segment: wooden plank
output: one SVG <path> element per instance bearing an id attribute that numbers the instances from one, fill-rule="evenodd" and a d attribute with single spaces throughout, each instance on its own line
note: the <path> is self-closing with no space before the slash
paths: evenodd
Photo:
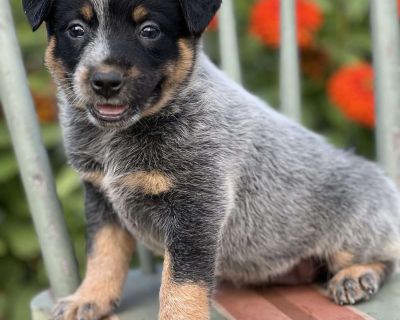
<path id="1" fill-rule="evenodd" d="M 217 289 L 214 300 L 220 306 L 234 319 L 239 320 L 263 320 L 267 319 L 274 320 L 289 320 L 291 319 L 275 306 L 253 291 L 244 289 L 239 289 L 226 285 Z"/>
<path id="2" fill-rule="evenodd" d="M 266 290 L 263 294 L 264 298 L 265 298 L 287 315 L 292 319 L 301 320 L 319 320 L 315 318 L 312 315 L 307 312 L 305 312 L 297 306 L 296 305 L 291 303 L 288 299 L 285 298 L 285 296 L 277 293 L 272 290 Z"/>
<path id="3" fill-rule="evenodd" d="M 365 320 L 366 318 L 354 312 L 349 308 L 336 305 L 325 296 L 320 293 L 314 288 L 311 286 L 295 286 L 291 287 L 276 287 L 263 290 L 261 293 L 264 297 L 280 308 L 284 308 L 286 306 L 279 300 L 287 301 L 286 305 L 292 304 L 292 308 L 298 312 L 298 310 L 306 314 L 310 318 L 304 318 L 311 320 Z M 295 315 L 291 319 L 298 319 Z"/>

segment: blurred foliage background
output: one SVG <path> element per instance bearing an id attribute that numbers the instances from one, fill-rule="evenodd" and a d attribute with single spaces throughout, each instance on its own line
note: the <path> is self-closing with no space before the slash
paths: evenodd
<path id="1" fill-rule="evenodd" d="M 371 58 L 371 47 L 368 0 L 349 1 L 345 0 L 298 0 L 297 12 L 299 28 L 305 32 L 300 37 L 303 95 L 303 123 L 308 127 L 324 135 L 333 143 L 341 147 L 354 149 L 358 153 L 370 158 L 374 158 L 373 117 L 371 102 L 373 97 L 371 72 L 362 72 L 346 78 L 346 68 L 361 65 L 363 69 L 370 68 Z M 21 320 L 29 318 L 29 302 L 33 295 L 47 287 L 48 283 L 39 248 L 26 202 L 6 125 L 0 112 L 0 320 Z M 25 20 L 19 0 L 12 0 L 15 20 L 32 91 L 37 107 L 38 116 L 57 182 L 58 191 L 64 210 L 69 229 L 73 237 L 80 266 L 84 264 L 85 238 L 82 195 L 78 177 L 65 163 L 60 132 L 56 121 L 55 89 L 42 62 L 47 37 L 44 28 L 33 34 Z M 275 106 L 279 106 L 279 74 L 278 65 L 279 44 L 276 26 L 278 21 L 276 0 L 235 0 L 244 83 L 245 87 Z M 219 62 L 217 29 L 218 21 L 214 21 L 204 40 L 206 49 L 215 62 Z"/>

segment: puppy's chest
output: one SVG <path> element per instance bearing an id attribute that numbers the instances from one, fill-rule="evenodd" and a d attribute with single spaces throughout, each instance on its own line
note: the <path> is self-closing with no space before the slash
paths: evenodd
<path id="1" fill-rule="evenodd" d="M 79 171 L 81 178 L 85 181 L 90 182 L 102 190 L 111 202 L 115 205 L 122 201 L 133 200 L 149 200 L 167 192 L 171 191 L 175 180 L 172 175 L 166 173 L 158 169 L 146 170 L 138 168 L 134 168 L 131 172 L 115 172 L 111 170 L 107 171 Z"/>
<path id="2" fill-rule="evenodd" d="M 174 152 L 161 145 L 160 139 L 156 137 L 140 141 L 135 136 L 111 135 L 104 135 L 93 138 L 90 144 L 78 140 L 71 153 L 70 161 L 79 173 L 83 180 L 88 181 L 97 186 L 104 191 L 113 203 L 120 198 L 137 195 L 141 197 L 150 196 L 148 197 L 158 196 L 169 191 L 173 186 L 174 177 L 172 173 L 173 169 L 166 158 L 172 157 Z M 165 157 L 166 152 L 169 156 Z"/>
<path id="3" fill-rule="evenodd" d="M 83 180 L 91 183 L 100 189 L 127 227 L 135 232 L 139 230 L 152 231 L 157 238 L 160 231 L 154 221 L 159 221 L 159 215 L 166 215 L 166 211 L 179 178 L 176 173 L 175 165 L 177 161 L 176 156 L 176 151 L 165 145 L 160 137 L 148 137 L 144 139 L 139 139 L 135 136 L 123 135 L 94 135 L 90 138 L 86 136 L 76 138 L 67 144 L 67 151 L 70 162 Z"/>

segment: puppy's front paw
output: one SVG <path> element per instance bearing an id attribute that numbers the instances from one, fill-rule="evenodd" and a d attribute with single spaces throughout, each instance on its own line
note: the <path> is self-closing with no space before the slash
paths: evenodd
<path id="1" fill-rule="evenodd" d="M 94 299 L 86 298 L 77 294 L 76 294 L 59 301 L 53 310 L 51 318 L 53 320 L 117 320 L 118 318 L 112 314 L 118 305 L 117 301 L 109 301 L 101 300 L 97 301 Z"/>
<path id="2" fill-rule="evenodd" d="M 379 272 L 372 266 L 353 266 L 342 270 L 335 275 L 331 280 L 329 284 L 329 291 L 332 298 L 337 304 L 343 305 L 348 304 L 352 305 L 363 300 L 367 300 L 379 290 L 381 279 Z"/>

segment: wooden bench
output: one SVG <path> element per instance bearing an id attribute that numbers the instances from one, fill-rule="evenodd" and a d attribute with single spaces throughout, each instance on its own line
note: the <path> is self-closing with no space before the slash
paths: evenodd
<path id="1" fill-rule="evenodd" d="M 365 319 L 388 320 L 400 320 L 400 275 L 394 275 L 372 300 L 350 307 L 336 306 L 327 296 L 323 289 L 317 285 L 268 287 L 257 289 L 239 289 L 227 284 L 220 285 L 215 292 L 211 317 L 212 320 L 345 320 L 361 320 Z M 120 320 L 157 320 L 158 308 L 158 297 L 161 275 L 161 266 L 158 266 L 156 272 L 152 274 L 146 274 L 139 270 L 132 271 L 129 275 L 118 315 Z M 33 316 L 32 320 L 49 320 L 48 313 L 52 306 L 51 294 L 47 291 L 39 295 L 32 301 L 31 308 Z"/>

